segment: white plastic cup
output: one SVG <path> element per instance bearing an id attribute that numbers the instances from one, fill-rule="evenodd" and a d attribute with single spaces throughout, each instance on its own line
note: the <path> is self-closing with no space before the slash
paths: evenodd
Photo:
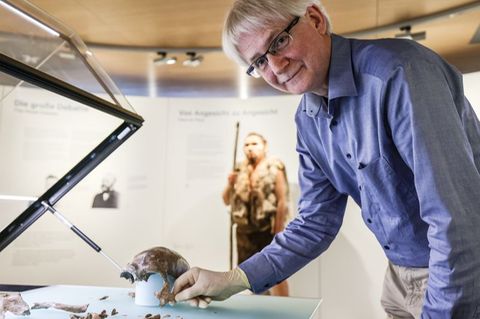
<path id="1" fill-rule="evenodd" d="M 150 275 L 147 281 L 136 281 L 135 286 L 135 304 L 142 306 L 159 306 L 160 302 L 158 298 L 154 294 L 162 289 L 164 281 L 160 274 L 156 273 L 151 275 Z"/>

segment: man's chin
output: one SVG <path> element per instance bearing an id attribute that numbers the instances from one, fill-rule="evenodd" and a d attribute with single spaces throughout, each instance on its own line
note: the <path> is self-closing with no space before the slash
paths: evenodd
<path id="1" fill-rule="evenodd" d="M 289 93 L 294 94 L 303 94 L 309 91 L 309 89 L 307 83 L 304 82 L 306 81 L 294 81 L 296 82 L 288 83 L 288 85 L 286 87 Z"/>
<path id="2" fill-rule="evenodd" d="M 306 73 L 304 68 L 300 68 L 298 72 L 288 81 L 284 84 L 285 90 L 287 92 L 293 94 L 302 94 L 308 92 L 307 84 L 308 82 L 308 76 L 307 78 L 308 73 Z"/>
<path id="3" fill-rule="evenodd" d="M 275 86 L 276 89 L 282 92 L 292 94 L 298 95 L 306 93 L 309 91 L 303 83 L 295 82 L 297 83 L 288 83 L 284 86 L 278 87 L 280 86 Z"/>
<path id="4" fill-rule="evenodd" d="M 288 87 L 284 92 L 296 95 L 300 95 L 308 92 L 309 91 L 305 88 L 301 86 L 291 86 L 293 87 Z"/>

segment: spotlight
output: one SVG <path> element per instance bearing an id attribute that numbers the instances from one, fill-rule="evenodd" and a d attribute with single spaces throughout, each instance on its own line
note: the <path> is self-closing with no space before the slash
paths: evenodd
<path id="1" fill-rule="evenodd" d="M 196 67 L 200 65 L 203 60 L 203 56 L 195 54 L 197 53 L 195 52 L 186 52 L 186 53 L 188 57 L 183 63 L 184 66 L 192 67 Z"/>
<path id="2" fill-rule="evenodd" d="M 24 54 L 22 54 L 22 59 L 25 64 L 34 65 L 38 65 L 38 63 L 40 59 L 40 57 L 32 55 Z"/>
<path id="3" fill-rule="evenodd" d="M 61 48 L 58 54 L 59 57 L 66 60 L 75 60 L 76 58 L 75 54 L 69 47 L 65 46 Z"/>
<path id="4" fill-rule="evenodd" d="M 413 33 L 411 32 L 411 28 L 413 28 L 409 25 L 404 26 L 400 27 L 400 31 L 402 31 L 402 33 L 397 34 L 396 33 L 395 38 L 400 38 L 412 40 L 416 41 L 425 40 L 426 38 L 426 33 L 425 31 Z"/>
<path id="5" fill-rule="evenodd" d="M 163 64 L 171 65 L 175 64 L 177 62 L 177 58 L 175 57 L 168 57 L 166 52 L 157 52 L 157 56 L 153 61 L 154 64 L 157 65 L 165 65 Z"/>

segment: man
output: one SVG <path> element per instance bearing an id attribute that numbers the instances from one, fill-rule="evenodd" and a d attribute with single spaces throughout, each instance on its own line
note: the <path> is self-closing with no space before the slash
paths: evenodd
<path id="1" fill-rule="evenodd" d="M 249 66 L 248 73 L 261 76 L 272 86 L 282 91 L 304 94 L 296 115 L 298 137 L 297 146 L 300 161 L 299 176 L 301 191 L 298 216 L 261 252 L 253 256 L 232 271 L 223 273 L 194 268 L 179 278 L 175 287 L 177 301 L 188 300 L 195 305 L 206 306 L 211 299 L 220 300 L 246 288 L 259 292 L 285 279 L 326 250 L 338 232 L 341 225 L 348 195 L 360 206 L 365 224 L 375 235 L 389 261 L 382 297 L 382 305 L 391 318 L 479 318 L 480 309 L 480 124 L 463 92 L 462 75 L 433 52 L 412 41 L 399 39 L 365 40 L 346 39 L 331 33 L 328 17 L 318 0 L 237 0 L 228 16 L 224 31 L 224 48 L 229 55 Z"/>
<path id="2" fill-rule="evenodd" d="M 102 179 L 101 192 L 95 195 L 92 204 L 92 208 L 118 208 L 119 195 L 117 191 L 113 189 L 116 179 L 112 174 L 108 174 Z"/>
<path id="3" fill-rule="evenodd" d="M 236 224 L 236 236 L 238 263 L 242 263 L 256 253 L 260 251 L 273 240 L 274 235 L 280 232 L 284 229 L 288 211 L 287 202 L 288 187 L 284 164 L 278 159 L 271 157 L 266 157 L 267 147 L 267 141 L 263 136 L 254 132 L 250 132 L 245 139 L 244 146 L 245 160 L 239 165 L 238 170 L 229 175 L 227 184 L 222 195 L 224 203 L 231 206 L 232 221 Z M 275 296 L 288 296 L 288 285 L 286 280 L 270 289 L 270 293 Z"/>

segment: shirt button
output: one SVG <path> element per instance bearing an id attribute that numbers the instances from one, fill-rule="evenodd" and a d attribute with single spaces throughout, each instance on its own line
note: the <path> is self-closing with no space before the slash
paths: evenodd
<path id="1" fill-rule="evenodd" d="M 346 156 L 348 159 L 351 159 L 352 155 L 351 157 L 351 154 L 347 153 Z"/>
<path id="2" fill-rule="evenodd" d="M 338 123 L 336 120 L 332 120 L 331 123 L 332 126 L 336 126 Z"/>
<path id="3" fill-rule="evenodd" d="M 359 185 L 358 188 L 361 192 L 362 189 L 362 185 Z"/>
<path id="4" fill-rule="evenodd" d="M 390 247 L 391 246 L 387 245 L 382 246 L 387 250 L 391 249 L 390 248 Z"/>
<path id="5" fill-rule="evenodd" d="M 368 223 L 372 223 L 372 221 L 369 217 L 367 220 Z"/>

